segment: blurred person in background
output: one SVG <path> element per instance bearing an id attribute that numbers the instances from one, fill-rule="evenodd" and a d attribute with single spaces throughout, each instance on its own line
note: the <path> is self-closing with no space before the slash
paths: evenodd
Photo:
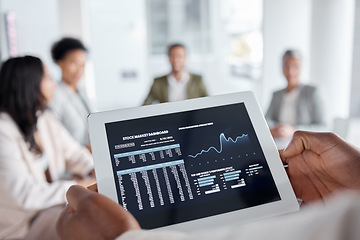
<path id="1" fill-rule="evenodd" d="M 272 98 L 270 105 L 266 114 L 266 118 L 268 122 L 271 132 L 274 138 L 290 138 L 296 130 L 310 130 L 315 131 L 320 130 L 324 130 L 325 126 L 324 115 L 324 109 L 318 91 L 315 87 L 303 84 L 300 83 L 301 68 L 302 61 L 300 52 L 296 50 L 287 50 L 283 56 L 283 73 L 287 81 L 287 88 L 274 92 Z"/>
<path id="2" fill-rule="evenodd" d="M 76 141 L 90 149 L 90 142 L 88 132 L 87 117 L 91 110 L 88 103 L 87 95 L 83 89 L 79 88 L 78 84 L 84 74 L 84 70 L 87 59 L 87 50 L 80 40 L 72 38 L 62 38 L 52 46 L 51 52 L 54 62 L 60 67 L 62 75 L 62 79 L 56 88 L 54 98 L 50 105 L 51 108 L 54 114 L 57 118 L 65 127 Z"/>
<path id="3" fill-rule="evenodd" d="M 186 47 L 182 44 L 177 43 L 169 46 L 168 49 L 168 55 L 170 64 L 172 69 L 170 74 L 160 77 L 155 79 L 153 83 L 149 93 L 145 101 L 144 100 L 144 105 L 148 105 L 154 102 L 158 102 L 162 103 L 172 101 L 179 101 L 187 99 L 209 96 L 204 82 L 201 76 L 196 74 L 190 73 L 185 70 L 186 58 Z"/>
<path id="4" fill-rule="evenodd" d="M 0 214 L 0 239 L 15 239 L 19 238 L 32 239 L 57 239 L 55 228 L 56 219 L 66 202 L 65 193 L 71 185 L 78 184 L 85 186 L 94 183 L 92 157 L 89 151 L 75 141 L 47 107 L 53 96 L 56 84 L 50 78 L 47 68 L 39 58 L 28 56 L 8 59 L 2 65 L 0 72 Z M 64 175 L 65 171 L 71 172 L 74 180 L 66 180 Z"/>

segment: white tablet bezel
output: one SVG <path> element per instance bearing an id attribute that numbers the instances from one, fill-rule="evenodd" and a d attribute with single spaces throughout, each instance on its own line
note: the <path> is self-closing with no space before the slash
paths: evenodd
<path id="1" fill-rule="evenodd" d="M 182 223 L 166 226 L 163 228 L 181 230 L 196 230 L 205 226 L 207 227 L 216 226 L 220 223 L 226 225 L 242 222 L 248 222 L 299 210 L 299 206 L 290 183 L 278 154 L 278 152 L 260 107 L 252 91 L 235 93 L 168 103 L 104 112 L 90 114 L 88 118 L 89 124 L 89 129 L 92 151 L 94 159 L 96 176 L 99 192 L 117 202 L 118 200 L 108 144 L 105 126 L 105 123 L 142 118 L 206 108 L 226 105 L 238 103 L 244 103 L 250 118 L 266 159 L 279 193 L 281 200 L 253 207 L 238 210 L 231 212 Z"/>

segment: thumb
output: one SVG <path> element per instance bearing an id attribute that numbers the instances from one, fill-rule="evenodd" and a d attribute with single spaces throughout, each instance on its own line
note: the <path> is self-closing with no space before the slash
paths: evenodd
<path id="1" fill-rule="evenodd" d="M 286 149 L 282 153 L 282 157 L 286 158 L 290 158 L 300 154 L 306 150 L 311 151 L 317 154 L 320 154 L 328 150 L 334 146 L 339 143 L 340 139 L 336 134 L 328 132 L 314 132 L 300 131 L 296 131 L 294 134 L 292 139 Z"/>
<path id="2" fill-rule="evenodd" d="M 81 205 L 82 201 L 83 200 L 89 196 L 90 195 L 95 193 L 83 187 L 78 185 L 74 185 L 70 187 L 66 194 L 67 199 L 70 207 L 74 209 L 75 211 L 78 210 Z"/>
<path id="3" fill-rule="evenodd" d="M 296 131 L 293 135 L 293 136 L 290 142 L 286 148 L 281 152 L 281 155 L 282 159 L 286 158 L 290 158 L 300 154 L 305 150 L 310 148 L 311 147 L 308 139 L 308 135 L 312 133 L 309 132 L 301 131 Z"/>

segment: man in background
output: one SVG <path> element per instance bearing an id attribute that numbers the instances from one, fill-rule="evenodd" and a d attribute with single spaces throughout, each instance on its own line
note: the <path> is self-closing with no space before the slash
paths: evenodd
<path id="1" fill-rule="evenodd" d="M 190 73 L 185 70 L 186 58 L 186 50 L 184 45 L 177 43 L 169 46 L 168 51 L 169 61 L 171 65 L 172 69 L 171 73 L 169 74 L 155 79 L 148 95 L 145 101 L 144 100 L 144 105 L 148 105 L 154 102 L 160 102 L 160 103 L 172 101 L 179 101 L 192 98 L 204 97 L 208 95 L 204 82 L 201 76 L 196 74 Z"/>

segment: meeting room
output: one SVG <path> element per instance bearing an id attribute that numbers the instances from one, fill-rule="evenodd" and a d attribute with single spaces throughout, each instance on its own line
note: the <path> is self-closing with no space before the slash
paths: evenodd
<path id="1" fill-rule="evenodd" d="M 315 239 L 319 240 L 360 239 L 360 65 L 360 0 L 134 0 L 130 1 L 108 0 L 0 0 L 0 239 L 54 240 L 101 239 L 171 239 L 180 240 L 203 239 Z"/>

